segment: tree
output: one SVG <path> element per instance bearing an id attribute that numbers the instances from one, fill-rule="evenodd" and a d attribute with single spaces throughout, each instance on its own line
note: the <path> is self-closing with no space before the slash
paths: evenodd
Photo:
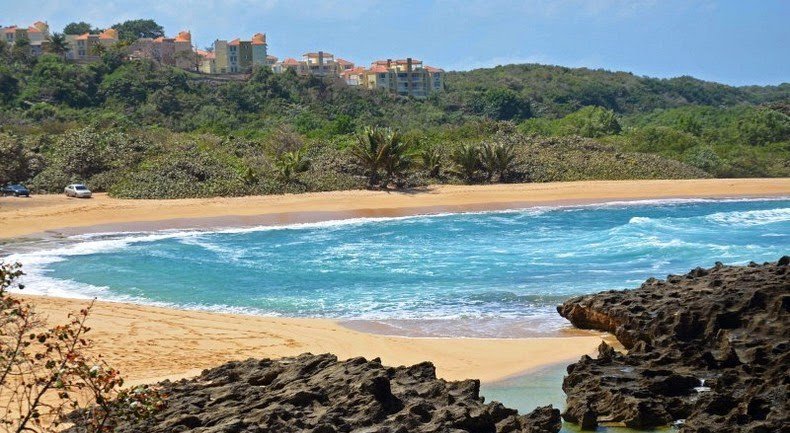
<path id="1" fill-rule="evenodd" d="M 746 143 L 753 145 L 762 145 L 790 140 L 790 116 L 778 111 L 766 108 L 760 108 L 749 112 L 749 114 L 740 119 L 737 124 L 738 136 Z"/>
<path id="2" fill-rule="evenodd" d="M 429 177 L 436 178 L 441 175 L 442 163 L 442 159 L 439 151 L 436 147 L 432 146 L 423 150 L 421 154 L 421 167 L 427 172 Z"/>
<path id="3" fill-rule="evenodd" d="M 113 25 L 112 28 L 117 30 L 119 35 L 119 40 L 133 42 L 141 38 L 156 38 L 165 36 L 163 27 L 151 19 L 138 19 L 136 20 L 130 20 Z"/>
<path id="4" fill-rule="evenodd" d="M 72 22 L 66 25 L 63 30 L 63 34 L 68 35 L 82 35 L 86 33 L 99 33 L 99 30 L 92 27 L 92 25 L 83 21 L 78 22 Z"/>
<path id="5" fill-rule="evenodd" d="M 12 59 L 18 62 L 25 64 L 31 64 L 33 59 L 31 52 L 31 44 L 29 39 L 25 37 L 21 37 L 16 40 L 11 48 L 11 55 Z"/>
<path id="6" fill-rule="evenodd" d="M 515 147 L 513 143 L 500 138 L 482 143 L 480 151 L 480 164 L 483 171 L 485 172 L 487 181 L 492 181 L 496 178 L 498 182 L 504 181 L 509 173 L 515 168 Z"/>
<path id="7" fill-rule="evenodd" d="M 19 80 L 12 71 L 6 65 L 0 65 L 0 103 L 9 103 L 14 100 L 19 90 Z"/>
<path id="8" fill-rule="evenodd" d="M 529 102 L 521 98 L 514 91 L 504 88 L 496 88 L 487 91 L 478 97 L 473 103 L 474 110 L 480 114 L 482 114 L 491 119 L 498 120 L 518 120 L 530 117 L 531 111 Z"/>
<path id="9" fill-rule="evenodd" d="M 389 128 L 375 128 L 367 127 L 356 136 L 356 143 L 350 147 L 351 154 L 356 163 L 363 169 L 368 179 L 368 188 L 386 187 L 392 179 L 397 180 L 399 187 L 402 183 L 402 178 L 411 166 L 413 161 L 412 146 L 410 142 L 404 139 L 400 133 Z"/>
<path id="10" fill-rule="evenodd" d="M 30 177 L 30 162 L 32 155 L 25 149 L 21 140 L 14 136 L 0 132 L 0 159 L 3 163 L 0 166 L 0 185 L 4 185 L 8 183 L 24 181 Z"/>
<path id="11" fill-rule="evenodd" d="M 20 96 L 21 101 L 34 102 L 63 103 L 75 108 L 84 107 L 91 105 L 96 94 L 96 75 L 90 70 L 81 66 L 65 63 L 62 58 L 50 54 L 46 54 L 40 57 L 27 78 L 27 85 Z"/>
<path id="12" fill-rule="evenodd" d="M 613 111 L 602 107 L 592 106 L 587 106 L 565 117 L 562 121 L 564 132 L 567 134 L 574 134 L 586 137 L 593 138 L 620 133 L 621 127 Z"/>
<path id="13" fill-rule="evenodd" d="M 24 289 L 17 279 L 23 275 L 20 265 L 0 262 L 0 432 L 54 432 L 62 430 L 62 424 L 68 415 L 75 431 L 87 433 L 108 433 L 113 431 L 120 420 L 140 420 L 150 416 L 163 407 L 163 399 L 155 389 L 143 386 L 122 390 L 123 380 L 118 371 L 112 368 L 91 352 L 91 342 L 84 336 L 91 330 L 86 324 L 93 303 L 77 313 L 70 314 L 67 324 L 51 326 L 35 311 L 34 307 L 9 294 L 9 288 Z"/>
<path id="14" fill-rule="evenodd" d="M 469 183 L 474 182 L 477 178 L 482 167 L 481 160 L 481 148 L 479 144 L 473 143 L 464 143 L 456 148 L 451 154 L 451 160 L 453 164 L 452 172 L 464 180 Z"/>
<path id="15" fill-rule="evenodd" d="M 311 162 L 306 156 L 306 152 L 305 148 L 301 148 L 294 151 L 289 151 L 283 152 L 276 157 L 274 164 L 278 171 L 278 176 L 284 183 L 290 183 L 300 174 L 309 170 Z"/>
<path id="16" fill-rule="evenodd" d="M 47 50 L 51 53 L 58 55 L 65 59 L 65 56 L 69 49 L 69 47 L 65 35 L 62 33 L 53 33 L 48 39 L 49 44 L 47 46 Z"/>

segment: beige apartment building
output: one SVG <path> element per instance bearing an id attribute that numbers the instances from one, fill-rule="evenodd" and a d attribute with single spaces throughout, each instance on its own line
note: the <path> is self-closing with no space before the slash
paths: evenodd
<path id="1" fill-rule="evenodd" d="M 98 34 L 94 34 L 86 33 L 82 35 L 66 35 L 66 41 L 69 48 L 65 58 L 78 62 L 89 62 L 101 59 L 98 47 L 108 48 L 117 43 L 119 39 L 117 30 L 111 28 L 105 30 Z"/>
<path id="2" fill-rule="evenodd" d="M 30 45 L 30 53 L 35 56 L 41 55 L 46 49 L 50 35 L 48 23 L 39 21 L 26 28 L 20 27 L 15 25 L 7 27 L 0 27 L 0 36 L 8 45 L 14 45 L 18 40 L 25 39 L 29 41 Z"/>
<path id="3" fill-rule="evenodd" d="M 417 98 L 425 98 L 434 93 L 444 91 L 444 70 L 429 66 L 423 66 L 422 61 L 410 58 L 395 60 L 390 59 L 375 61 L 370 69 L 366 70 L 360 84 L 354 84 L 359 81 L 355 76 L 345 80 L 350 85 L 362 85 L 369 89 L 381 89 L 404 96 L 411 96 Z"/>
<path id="4" fill-rule="evenodd" d="M 197 57 L 192 45 L 191 32 L 187 31 L 180 31 L 175 38 L 162 37 L 156 38 L 142 38 L 137 40 L 128 47 L 130 59 L 147 59 L 154 60 L 163 64 L 177 67 L 188 70 L 196 70 L 198 65 Z"/>
<path id="5" fill-rule="evenodd" d="M 322 77 L 340 77 L 344 71 L 353 70 L 355 67 L 354 63 L 341 58 L 335 58 L 334 54 L 322 51 L 316 52 L 309 52 L 302 55 L 301 62 L 293 58 L 288 58 L 281 62 L 275 63 L 272 67 L 275 73 L 281 73 L 287 70 L 292 70 L 301 75 L 312 75 Z"/>
<path id="6" fill-rule="evenodd" d="M 247 73 L 255 66 L 270 66 L 277 60 L 267 55 L 267 48 L 266 35 L 262 33 L 256 33 L 251 39 L 246 41 L 238 38 L 229 42 L 225 40 L 216 40 L 212 47 L 212 51 L 197 50 L 200 57 L 199 71 L 207 74 L 224 74 Z"/>

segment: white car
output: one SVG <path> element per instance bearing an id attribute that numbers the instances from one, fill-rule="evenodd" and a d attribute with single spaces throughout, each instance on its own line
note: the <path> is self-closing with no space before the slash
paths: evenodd
<path id="1" fill-rule="evenodd" d="M 92 194 L 90 190 L 83 184 L 69 184 L 64 190 L 65 195 L 69 197 L 84 198 L 90 198 Z"/>

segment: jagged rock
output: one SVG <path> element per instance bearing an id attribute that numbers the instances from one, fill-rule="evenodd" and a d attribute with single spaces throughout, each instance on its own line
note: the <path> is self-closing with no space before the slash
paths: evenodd
<path id="1" fill-rule="evenodd" d="M 636 290 L 612 291 L 569 299 L 557 311 L 579 328 L 602 330 L 613 333 L 629 351 L 621 355 L 603 342 L 596 359 L 586 356 L 570 367 L 562 385 L 568 399 L 563 418 L 591 430 L 604 421 L 620 423 L 632 428 L 647 429 L 681 420 L 680 431 L 684 433 L 740 432 L 759 433 L 775 432 L 790 433 L 790 407 L 787 402 L 790 384 L 790 257 L 784 256 L 778 262 L 743 266 L 725 266 L 720 263 L 709 269 L 697 268 L 685 275 L 671 275 L 665 280 L 649 279 Z"/>
<path id="2" fill-rule="evenodd" d="M 305 354 L 297 357 L 274 360 L 264 359 L 230 363 L 205 371 L 197 378 L 175 382 L 165 381 L 159 385 L 167 397 L 167 407 L 152 419 L 132 425 L 123 425 L 115 432 L 122 433 L 142 432 L 259 433 L 342 433 L 557 433 L 561 427 L 560 412 L 550 406 L 538 408 L 530 414 L 521 415 L 497 402 L 485 403 L 479 392 L 479 380 L 449 382 L 436 378 L 434 366 L 430 363 L 395 368 L 383 366 L 378 359 L 356 358 L 341 362 L 331 354 L 317 355 Z"/>

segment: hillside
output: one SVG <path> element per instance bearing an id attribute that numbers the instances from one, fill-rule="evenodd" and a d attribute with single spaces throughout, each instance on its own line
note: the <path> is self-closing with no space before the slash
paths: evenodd
<path id="1" fill-rule="evenodd" d="M 684 77 L 668 80 L 638 77 L 628 73 L 534 65 L 514 65 L 448 74 L 446 92 L 421 101 L 350 87 L 340 81 L 255 70 L 247 81 L 213 79 L 146 61 L 125 61 L 122 54 L 109 49 L 100 62 L 88 65 L 70 64 L 51 54 L 34 59 L 0 44 L 0 158 L 8 162 L 0 168 L 0 182 L 25 181 L 39 191 L 59 191 L 66 182 L 81 181 L 121 197 L 175 197 L 309 191 L 365 187 L 368 172 L 350 152 L 364 126 L 377 125 L 398 129 L 410 152 L 404 171 L 398 177 L 401 186 L 447 183 L 589 179 L 728 176 L 790 176 L 790 85 L 734 87 Z M 498 176 L 481 161 L 485 146 L 507 148 L 506 166 Z"/>

